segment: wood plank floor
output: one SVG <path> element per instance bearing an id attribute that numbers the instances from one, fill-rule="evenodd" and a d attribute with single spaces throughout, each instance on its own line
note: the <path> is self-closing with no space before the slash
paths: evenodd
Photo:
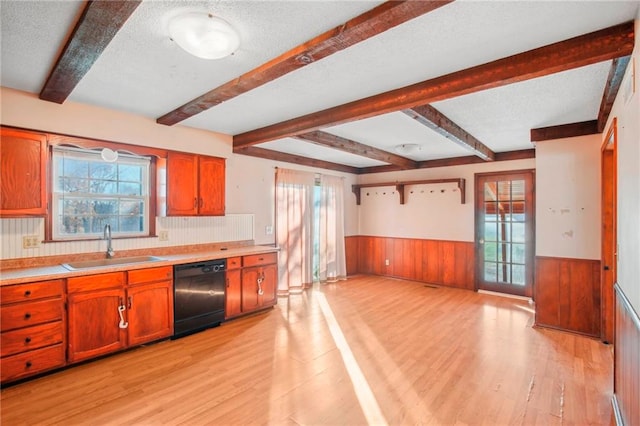
<path id="1" fill-rule="evenodd" d="M 525 301 L 380 277 L 358 276 L 342 282 L 317 287 L 302 294 L 279 299 L 277 308 L 175 341 L 165 341 L 112 356 L 1 390 L 1 425 L 34 425 L 209 424 L 228 425 L 245 424 L 310 425 L 413 424 L 559 425 L 612 424 L 612 349 L 592 339 L 546 329 L 533 328 L 533 308 Z"/>

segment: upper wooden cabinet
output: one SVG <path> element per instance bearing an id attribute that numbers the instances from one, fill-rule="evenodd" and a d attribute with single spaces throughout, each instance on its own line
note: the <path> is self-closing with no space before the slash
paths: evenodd
<path id="1" fill-rule="evenodd" d="M 46 185 L 47 139 L 46 135 L 37 133 L 4 128 L 0 128 L 0 216 L 10 217 L 35 216 L 45 216 L 47 209 Z"/>
<path id="2" fill-rule="evenodd" d="M 225 159 L 213 157 L 176 152 L 169 152 L 167 159 L 167 215 L 172 216 L 213 216 L 224 215 L 225 211 Z"/>

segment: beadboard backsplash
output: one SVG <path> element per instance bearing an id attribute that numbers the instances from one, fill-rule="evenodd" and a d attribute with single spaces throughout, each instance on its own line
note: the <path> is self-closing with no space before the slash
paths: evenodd
<path id="1" fill-rule="evenodd" d="M 144 238 L 114 239 L 112 244 L 115 251 L 199 244 L 238 241 L 254 240 L 254 214 L 229 214 L 225 216 L 211 217 L 157 217 L 156 232 L 160 235 L 163 230 L 167 232 L 168 239 L 164 242 L 157 237 Z M 82 253 L 93 253 L 107 250 L 105 240 L 40 243 L 44 238 L 44 218 L 1 218 L 0 223 L 0 230 L 1 248 L 0 259 L 12 259 Z M 37 236 L 38 246 L 30 248 L 23 248 L 23 236 Z"/>

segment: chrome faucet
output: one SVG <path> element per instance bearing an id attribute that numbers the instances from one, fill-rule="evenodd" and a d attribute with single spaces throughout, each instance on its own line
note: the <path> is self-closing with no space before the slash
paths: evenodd
<path id="1" fill-rule="evenodd" d="M 106 224 L 104 228 L 104 237 L 107 241 L 107 249 L 106 253 L 108 259 L 113 257 L 115 253 L 112 247 L 112 243 L 111 230 L 110 224 Z"/>

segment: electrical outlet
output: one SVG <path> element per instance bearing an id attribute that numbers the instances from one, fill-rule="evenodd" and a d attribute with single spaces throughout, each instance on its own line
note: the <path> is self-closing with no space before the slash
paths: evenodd
<path id="1" fill-rule="evenodd" d="M 158 234 L 159 241 L 168 241 L 169 239 L 169 237 L 168 230 L 160 230 Z"/>
<path id="2" fill-rule="evenodd" d="M 273 226 L 269 225 L 268 224 L 265 228 L 265 234 L 268 235 L 272 235 L 273 233 Z"/>
<path id="3" fill-rule="evenodd" d="M 390 264 L 390 263 L 389 259 L 386 259 L 385 262 L 385 266 L 389 266 Z"/>
<path id="4" fill-rule="evenodd" d="M 25 235 L 22 237 L 23 243 L 23 248 L 26 249 L 36 248 L 40 246 L 40 239 L 38 235 Z"/>

